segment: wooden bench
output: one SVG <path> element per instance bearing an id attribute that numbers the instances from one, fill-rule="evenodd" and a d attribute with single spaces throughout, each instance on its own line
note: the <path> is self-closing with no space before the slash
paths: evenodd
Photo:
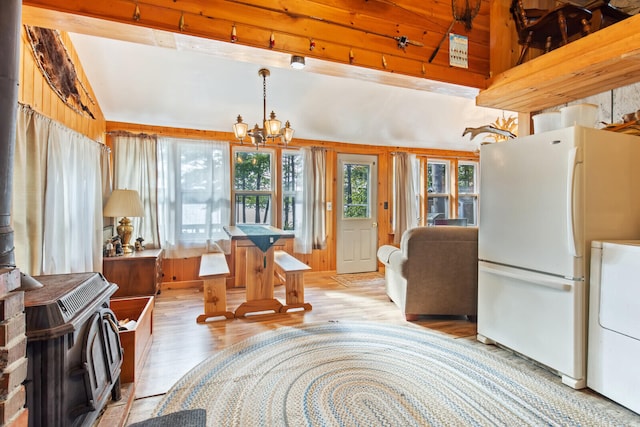
<path id="1" fill-rule="evenodd" d="M 234 314 L 226 309 L 226 278 L 230 273 L 224 253 L 220 252 L 218 253 L 207 253 L 202 255 L 200 261 L 199 277 L 203 280 L 204 302 L 204 314 L 197 316 L 197 323 L 204 323 L 208 318 L 224 316 L 228 319 L 234 318 Z"/>
<path id="2" fill-rule="evenodd" d="M 275 267 L 274 271 L 279 280 L 284 283 L 286 294 L 286 304 L 279 310 L 283 313 L 293 308 L 302 308 L 305 310 L 311 310 L 312 306 L 308 303 L 304 303 L 304 282 L 303 273 L 311 268 L 283 250 L 276 250 L 274 254 Z"/>

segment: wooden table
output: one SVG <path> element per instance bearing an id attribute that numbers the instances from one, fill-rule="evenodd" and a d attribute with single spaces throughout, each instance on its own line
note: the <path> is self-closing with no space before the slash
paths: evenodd
<path id="1" fill-rule="evenodd" d="M 246 313 L 268 311 L 279 312 L 284 305 L 274 297 L 274 252 L 276 247 L 281 248 L 285 245 L 285 239 L 293 239 L 293 234 L 285 232 L 275 227 L 263 225 L 243 225 L 239 226 L 224 226 L 225 230 L 232 242 L 232 256 L 235 273 L 235 286 L 244 284 L 246 291 L 246 301 L 235 310 L 235 317 L 243 317 Z"/>

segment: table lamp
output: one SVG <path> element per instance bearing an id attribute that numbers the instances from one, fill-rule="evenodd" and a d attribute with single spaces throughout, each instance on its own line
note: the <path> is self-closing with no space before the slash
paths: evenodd
<path id="1" fill-rule="evenodd" d="M 119 189 L 115 189 L 112 193 L 103 211 L 104 217 L 122 217 L 117 228 L 117 232 L 121 239 L 124 253 L 127 254 L 133 252 L 132 246 L 129 244 L 133 231 L 133 227 L 128 217 L 140 217 L 144 216 L 144 209 L 137 190 Z"/>

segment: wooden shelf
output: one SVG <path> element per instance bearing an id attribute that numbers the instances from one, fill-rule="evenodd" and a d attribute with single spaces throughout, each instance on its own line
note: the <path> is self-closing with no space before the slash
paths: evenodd
<path id="1" fill-rule="evenodd" d="M 625 20 L 596 32 L 499 74 L 492 79 L 487 89 L 481 91 L 476 99 L 477 105 L 526 113 L 535 112 L 635 83 L 640 81 L 640 15 L 635 15 Z"/>

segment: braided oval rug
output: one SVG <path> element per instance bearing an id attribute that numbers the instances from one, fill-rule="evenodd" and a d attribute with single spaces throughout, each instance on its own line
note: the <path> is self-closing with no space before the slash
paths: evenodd
<path id="1" fill-rule="evenodd" d="M 628 426 L 640 421 L 639 416 L 588 392 L 574 390 L 560 383 L 559 378 L 529 362 L 501 349 L 466 339 L 456 339 L 409 324 L 385 324 L 373 322 L 331 322 L 293 327 L 284 327 L 254 336 L 219 352 L 203 362 L 179 380 L 158 404 L 154 415 L 162 415 L 186 409 L 205 408 L 208 426 L 526 426 Z"/>

